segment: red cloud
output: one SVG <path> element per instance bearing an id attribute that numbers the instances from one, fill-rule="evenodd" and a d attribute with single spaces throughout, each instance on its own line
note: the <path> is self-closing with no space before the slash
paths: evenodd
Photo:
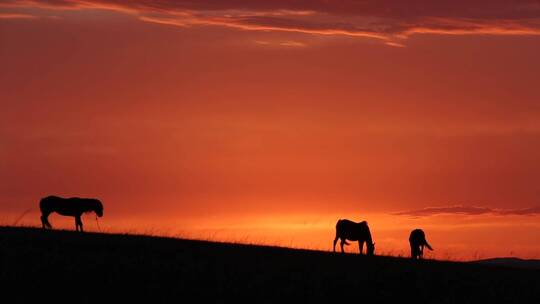
<path id="1" fill-rule="evenodd" d="M 511 1 L 495 0 L 491 1 L 479 0 L 464 1 L 456 0 L 431 1 L 425 0 L 402 1 L 398 0 L 377 1 L 373 0 L 363 1 L 269 1 L 255 0 L 211 1 L 207 0 L 195 1 L 153 1 L 145 0 L 135 1 L 113 0 L 105 1 L 50 0 L 46 1 L 6 1 L 0 6 L 21 9 L 31 7 L 45 9 L 74 10 L 95 9 L 113 10 L 133 15 L 143 21 L 178 26 L 221 26 L 254 31 L 277 31 L 301 33 L 315 35 L 337 35 L 357 37 L 366 37 L 383 40 L 387 45 L 402 46 L 402 41 L 412 35 L 419 34 L 465 35 L 540 35 L 540 2 L 532 0 L 523 0 Z"/>

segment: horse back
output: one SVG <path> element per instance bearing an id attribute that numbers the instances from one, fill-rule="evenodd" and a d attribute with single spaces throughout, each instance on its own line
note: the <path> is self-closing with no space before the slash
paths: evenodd
<path id="1" fill-rule="evenodd" d="M 344 219 L 340 219 L 336 225 L 336 236 L 345 239 L 353 241 L 363 240 L 371 238 L 368 226 L 367 227 L 367 222 L 363 221 L 359 223 Z"/>
<path id="2" fill-rule="evenodd" d="M 87 203 L 88 199 L 84 199 L 75 197 L 71 198 L 64 198 L 56 196 L 48 196 L 40 200 L 40 209 L 42 213 L 50 213 L 55 212 L 61 215 L 70 216 L 76 216 L 81 214 L 87 210 Z"/>

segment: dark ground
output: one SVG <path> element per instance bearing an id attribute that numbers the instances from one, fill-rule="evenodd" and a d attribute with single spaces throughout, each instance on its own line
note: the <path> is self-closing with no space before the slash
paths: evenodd
<path id="1" fill-rule="evenodd" d="M 0 227 L 0 301 L 7 303 L 59 302 L 86 303 L 172 302 L 176 303 L 191 302 L 229 303 L 239 301 L 250 303 L 300 302 L 305 303 L 338 303 L 341 299 L 362 303 L 540 303 L 540 270 L 515 268 L 454 262 L 426 261 L 415 262 L 408 259 L 389 257 L 364 257 L 353 254 L 335 254 L 323 252 L 270 247 L 229 244 L 131 235 L 82 233 L 67 231 L 44 231 L 40 229 Z"/>

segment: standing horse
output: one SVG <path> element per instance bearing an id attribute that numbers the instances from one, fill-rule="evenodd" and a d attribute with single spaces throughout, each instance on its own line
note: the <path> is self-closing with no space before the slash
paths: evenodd
<path id="1" fill-rule="evenodd" d="M 52 225 L 48 222 L 48 216 L 54 212 L 64 216 L 71 216 L 75 217 L 76 230 L 83 232 L 83 226 L 81 218 L 82 213 L 93 212 L 99 217 L 103 217 L 103 205 L 98 199 L 86 198 L 63 198 L 55 196 L 48 196 L 40 200 L 40 209 L 42 214 L 41 218 L 42 226 L 45 230 L 47 228 L 52 229 Z"/>
<path id="2" fill-rule="evenodd" d="M 333 242 L 333 250 L 335 253 L 335 247 L 338 239 L 341 239 L 341 248 L 342 254 L 344 251 L 344 245 L 349 245 L 348 240 L 354 241 L 358 241 L 359 245 L 359 249 L 361 256 L 363 253 L 363 249 L 364 243 L 367 243 L 366 254 L 369 255 L 373 255 L 375 249 L 374 245 L 376 244 L 372 242 L 372 238 L 367 222 L 363 221 L 358 223 L 345 219 L 339 219 L 336 225 L 336 234 L 335 238 Z"/>
<path id="3" fill-rule="evenodd" d="M 428 243 L 425 237 L 425 232 L 421 229 L 416 229 L 411 232 L 409 239 L 409 241 L 411 249 L 411 258 L 414 259 L 422 259 L 423 257 L 423 251 L 425 245 L 429 250 L 433 250 L 433 249 Z"/>

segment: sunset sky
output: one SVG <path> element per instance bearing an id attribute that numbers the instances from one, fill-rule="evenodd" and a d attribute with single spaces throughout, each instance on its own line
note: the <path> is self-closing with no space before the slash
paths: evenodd
<path id="1" fill-rule="evenodd" d="M 266 0 L 136 1 L 0 1 L 0 225 L 40 225 L 38 199 L 47 195 L 95 197 L 104 201 L 105 213 L 98 226 L 90 214 L 83 219 L 89 231 L 132 232 L 330 250 L 338 218 L 368 221 L 379 254 L 408 255 L 408 235 L 413 228 L 423 228 L 434 251 L 428 256 L 443 259 L 470 259 L 504 256 L 540 259 L 540 1 L 502 0 L 270 1 Z M 73 219 L 52 215 L 50 220 L 54 227 L 74 229 Z M 346 250 L 357 252 L 356 243 Z"/>

